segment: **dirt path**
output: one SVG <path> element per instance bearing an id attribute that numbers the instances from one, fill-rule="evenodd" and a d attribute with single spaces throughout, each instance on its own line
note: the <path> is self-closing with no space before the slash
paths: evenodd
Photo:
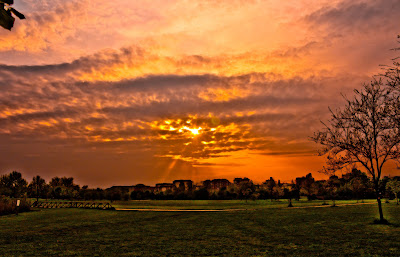
<path id="1" fill-rule="evenodd" d="M 122 209 L 116 208 L 117 211 L 143 211 L 162 212 L 229 212 L 236 211 L 255 210 L 253 209 L 128 209 L 120 208 Z"/>
<path id="2" fill-rule="evenodd" d="M 305 206 L 295 207 L 291 207 L 291 209 L 300 208 L 319 208 L 332 207 L 332 205 L 319 205 L 317 206 Z M 361 205 L 375 204 L 377 203 L 373 202 L 371 203 L 361 203 L 345 204 L 337 204 L 336 207 L 348 206 Z"/>

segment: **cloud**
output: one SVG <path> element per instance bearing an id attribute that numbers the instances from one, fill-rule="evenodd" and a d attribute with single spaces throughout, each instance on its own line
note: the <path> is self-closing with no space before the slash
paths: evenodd
<path id="1" fill-rule="evenodd" d="M 112 179 L 110 174 L 127 174 L 131 180 L 136 175 L 146 181 L 155 181 L 177 177 L 204 178 L 207 174 L 252 171 L 261 174 L 266 164 L 281 172 L 288 168 L 304 171 L 309 167 L 315 145 L 307 139 L 329 115 L 328 106 L 334 108 L 343 104 L 340 93 L 351 95 L 353 88 L 358 88 L 389 59 L 390 52 L 381 52 L 394 47 L 398 6 L 395 1 L 287 1 L 283 2 L 263 1 L 173 1 L 155 1 L 151 6 L 147 2 L 122 0 L 117 3 L 93 1 L 42 1 L 39 6 L 36 1 L 25 0 L 15 7 L 27 15 L 28 19 L 17 23 L 12 33 L 1 30 L 0 35 L 0 149 L 5 157 L 0 160 L 0 168 L 16 167 L 19 162 L 27 170 L 29 165 L 45 169 L 46 156 L 50 157 L 49 166 L 71 174 L 87 173 L 99 170 L 99 177 Z M 95 168 L 90 168 L 89 162 L 96 162 Z"/>
<path id="2" fill-rule="evenodd" d="M 115 63 L 120 66 L 132 52 L 122 49 L 119 55 L 101 53 L 64 64 L 35 66 L 0 66 L 0 73 L 5 74 L 0 83 L 6 90 L 1 96 L 0 133 L 19 140 L 28 140 L 33 137 L 37 140 L 75 143 L 88 148 L 92 147 L 110 149 L 123 153 L 129 150 L 134 145 L 143 149 L 151 148 L 156 156 L 182 160 L 194 166 L 209 163 L 208 159 L 228 156 L 235 152 L 246 150 L 265 152 L 290 152 L 293 148 L 310 147 L 308 143 L 292 144 L 288 143 L 299 137 L 307 137 L 311 130 L 317 126 L 319 115 L 326 115 L 316 110 L 323 103 L 337 104 L 332 96 L 336 91 L 328 86 L 338 82 L 337 78 L 323 77 L 317 78 L 285 77 L 271 73 L 253 73 L 231 76 L 208 74 L 176 75 L 178 74 L 154 75 L 116 81 L 81 81 L 79 73 L 99 69 Z M 208 59 L 200 56 L 195 58 L 203 62 Z M 145 52 L 139 51 L 133 55 L 140 55 Z"/>
<path id="3" fill-rule="evenodd" d="M 71 62 L 51 65 L 0 65 L 0 85 L 4 90 L 0 97 L 0 133 L 20 141 L 35 137 L 35 141 L 54 142 L 59 145 L 71 144 L 88 149 L 105 149 L 123 154 L 131 152 L 131 148 L 149 149 L 155 157 L 182 161 L 193 167 L 200 166 L 204 163 L 213 163 L 218 166 L 215 160 L 222 159 L 240 152 L 249 151 L 270 156 L 274 153 L 289 153 L 314 149 L 310 142 L 297 139 L 307 137 L 320 125 L 318 120 L 327 116 L 327 108 L 321 109 L 321 105 L 338 106 L 337 96 L 339 92 L 336 85 L 340 84 L 345 93 L 364 77 L 360 76 L 351 77 L 344 74 L 336 76 L 329 72 L 312 71 L 311 75 L 304 74 L 297 76 L 301 72 L 297 71 L 287 74 L 272 72 L 265 63 L 282 62 L 286 59 L 300 60 L 314 49 L 320 47 L 318 43 L 311 42 L 299 48 L 293 48 L 272 53 L 267 56 L 252 54 L 211 56 L 194 55 L 166 56 L 155 54 L 154 50 L 135 46 L 114 50 L 106 50 L 80 58 Z M 249 64 L 248 69 L 239 69 L 244 64 Z M 193 131 L 201 132 L 196 136 Z M 151 69 L 157 66 L 162 68 Z"/>
<path id="4" fill-rule="evenodd" d="M 400 8 L 397 0 L 381 0 L 377 1 L 350 1 L 352 2 L 345 1 L 340 3 L 336 6 L 331 6 L 322 8 L 304 17 L 307 22 L 311 23 L 315 26 L 321 26 L 325 25 L 330 27 L 329 31 L 332 32 L 332 30 L 345 32 L 347 30 L 356 30 L 362 33 L 385 29 L 386 30 L 391 30 L 394 28 L 398 28 L 396 21 Z"/>
<path id="5" fill-rule="evenodd" d="M 379 72 L 378 65 L 389 63 L 394 54 L 389 50 L 397 45 L 396 38 L 399 33 L 397 18 L 400 8 L 397 0 L 385 0 L 373 1 L 363 0 L 361 1 L 341 1 L 334 5 L 327 5 L 300 18 L 297 23 L 307 28 L 309 36 L 312 37 L 322 45 L 327 46 L 325 50 L 320 54 L 320 58 L 340 70 L 347 70 L 353 73 L 362 73 L 372 75 Z"/>
<path id="6" fill-rule="evenodd" d="M 73 37 L 75 34 L 75 26 L 78 24 L 81 17 L 85 15 L 85 11 L 82 7 L 85 3 L 85 1 L 70 1 L 67 3 L 58 1 L 52 3 L 53 8 L 50 10 L 40 9 L 34 12 L 29 12 L 29 8 L 22 8 L 21 12 L 25 11 L 26 20 L 18 21 L 13 29 L 12 33 L 5 31 L 0 31 L 0 51 L 8 51 L 13 50 L 18 51 L 41 52 L 51 47 L 52 44 L 58 44 L 65 43 L 68 37 Z M 38 3 L 35 3 L 32 7 L 32 9 L 42 5 Z"/>

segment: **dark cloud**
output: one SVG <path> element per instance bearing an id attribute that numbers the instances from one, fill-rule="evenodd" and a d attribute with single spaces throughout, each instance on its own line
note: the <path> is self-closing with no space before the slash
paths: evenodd
<path id="1" fill-rule="evenodd" d="M 331 27 L 336 31 L 346 30 L 350 29 L 353 30 L 374 31 L 383 29 L 387 30 L 395 28 L 398 28 L 398 14 L 400 11 L 400 5 L 398 0 L 380 0 L 376 1 L 344 1 L 340 3 L 335 7 L 325 7 L 304 17 L 305 21 L 313 23 L 313 25 L 327 25 Z"/>
<path id="2" fill-rule="evenodd" d="M 264 152 L 258 153 L 258 154 L 270 156 L 309 156 L 317 153 L 316 152 L 315 150 L 311 151 L 289 151 L 271 152 Z"/>

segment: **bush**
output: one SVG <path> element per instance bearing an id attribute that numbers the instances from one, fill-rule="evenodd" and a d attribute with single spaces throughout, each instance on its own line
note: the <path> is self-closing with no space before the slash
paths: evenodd
<path id="1" fill-rule="evenodd" d="M 201 188 L 195 191 L 194 192 L 194 196 L 193 198 L 197 200 L 208 200 L 209 198 L 209 193 L 207 189 L 205 188 Z"/>
<path id="2" fill-rule="evenodd" d="M 123 194 L 122 198 L 124 201 L 128 201 L 129 199 L 129 194 Z"/>
<path id="3" fill-rule="evenodd" d="M 16 205 L 16 200 L 18 199 L 2 198 L 4 199 L 0 199 L 0 216 L 2 215 L 15 214 L 17 210 L 16 211 L 17 206 Z M 18 209 L 18 212 L 25 212 L 30 211 L 30 202 L 29 202 L 25 199 L 21 199 L 20 205 Z"/>

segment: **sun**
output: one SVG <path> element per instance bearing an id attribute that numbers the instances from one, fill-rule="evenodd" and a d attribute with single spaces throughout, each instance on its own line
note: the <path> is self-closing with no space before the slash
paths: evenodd
<path id="1" fill-rule="evenodd" d="M 197 129 L 192 129 L 190 130 L 192 134 L 197 135 L 200 133 L 201 127 Z"/>
<path id="2" fill-rule="evenodd" d="M 200 132 L 202 129 L 202 127 L 198 127 L 197 129 L 195 128 L 190 128 L 186 126 L 185 126 L 182 128 L 189 131 L 194 135 L 198 135 L 202 132 Z"/>

